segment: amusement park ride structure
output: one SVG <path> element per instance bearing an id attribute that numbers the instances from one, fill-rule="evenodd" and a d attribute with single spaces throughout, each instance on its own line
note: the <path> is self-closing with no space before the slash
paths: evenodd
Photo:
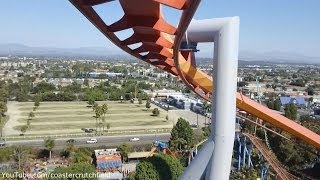
<path id="1" fill-rule="evenodd" d="M 236 108 L 246 112 L 302 140 L 318 149 L 320 148 L 320 136 L 297 123 L 277 113 L 241 94 L 236 91 L 236 85 L 238 58 L 239 17 L 198 20 L 192 20 L 192 19 L 201 0 L 119 0 L 121 6 L 124 13 L 123 17 L 108 26 L 94 9 L 93 6 L 109 2 L 112 0 L 70 0 L 73 5 L 98 29 L 113 43 L 126 52 L 141 60 L 176 76 L 180 79 L 195 93 L 204 99 L 212 102 L 212 133 L 205 145 L 188 167 L 180 178 L 183 179 L 198 179 L 202 178 L 211 179 L 229 179 L 231 163 L 233 144 L 235 137 L 235 130 Z M 196 60 L 194 54 L 197 50 L 197 44 L 202 42 L 214 42 L 214 72 L 212 77 L 197 69 L 196 64 Z M 161 7 L 163 5 L 168 6 L 182 12 L 178 26 L 174 27 L 165 20 L 162 14 Z M 126 39 L 122 40 L 114 33 L 128 29 L 131 29 L 134 33 Z M 136 48 L 130 48 L 130 46 L 140 44 L 142 44 Z"/>

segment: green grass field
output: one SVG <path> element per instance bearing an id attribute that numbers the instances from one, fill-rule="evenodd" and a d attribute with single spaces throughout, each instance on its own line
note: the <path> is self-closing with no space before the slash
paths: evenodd
<path id="1" fill-rule="evenodd" d="M 79 133 L 83 132 L 80 128 L 95 128 L 95 124 L 96 120 L 93 116 L 95 115 L 91 107 L 88 107 L 86 102 L 42 102 L 37 110 L 33 111 L 33 102 L 29 102 L 18 103 L 16 111 L 19 113 L 18 124 L 14 128 L 15 130 L 20 131 L 20 127 L 26 124 L 29 112 L 34 112 L 35 116 L 31 121 L 30 127 L 27 131 L 26 135 L 35 135 L 39 134 L 43 135 L 48 134 L 62 134 Z M 150 110 L 145 109 L 145 103 L 138 105 L 137 103 L 133 104 L 127 102 L 123 103 L 111 101 L 106 102 L 98 102 L 99 104 L 106 103 L 108 104 L 109 109 L 106 115 L 106 123 L 110 123 L 111 127 L 108 131 L 131 130 L 136 130 L 164 129 L 172 128 L 172 122 L 166 120 L 167 112 L 159 108 L 160 112 L 160 116 L 151 116 L 152 110 L 155 106 L 151 106 Z"/>

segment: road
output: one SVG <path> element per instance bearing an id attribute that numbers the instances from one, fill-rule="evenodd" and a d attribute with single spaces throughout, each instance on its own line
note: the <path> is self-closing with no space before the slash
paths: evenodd
<path id="1" fill-rule="evenodd" d="M 80 147 L 88 147 L 115 146 L 119 145 L 123 143 L 134 144 L 149 144 L 151 143 L 155 140 L 159 140 L 168 141 L 170 137 L 170 133 L 164 133 L 160 134 L 148 134 L 132 135 L 110 136 L 87 137 L 85 137 L 72 138 L 75 140 L 75 146 Z M 44 144 L 44 140 L 21 140 L 17 141 L 8 141 L 6 142 L 6 146 L 22 145 L 27 146 L 41 148 L 45 148 Z M 60 139 L 55 139 L 55 149 L 62 149 L 66 146 L 66 141 L 71 138 L 59 138 Z M 86 141 L 92 138 L 96 138 L 98 142 L 94 144 L 87 144 Z M 135 142 L 130 142 L 129 140 L 134 137 L 136 137 L 140 138 L 140 140 Z"/>

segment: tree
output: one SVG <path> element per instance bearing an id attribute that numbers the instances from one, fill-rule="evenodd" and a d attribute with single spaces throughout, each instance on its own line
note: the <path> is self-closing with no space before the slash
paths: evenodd
<path id="1" fill-rule="evenodd" d="M 21 126 L 20 130 L 22 135 L 24 135 L 26 132 L 28 128 L 28 126 L 26 125 L 22 125 L 24 126 Z"/>
<path id="2" fill-rule="evenodd" d="M 160 112 L 158 108 L 154 108 L 152 112 L 152 115 L 155 116 L 159 116 Z"/>
<path id="3" fill-rule="evenodd" d="M 30 127 L 30 123 L 31 125 L 30 119 L 27 119 L 27 125 L 29 129 Z"/>
<path id="4" fill-rule="evenodd" d="M 3 117 L 6 111 L 7 113 L 7 104 L 6 103 L 1 101 L 0 104 L 0 112 Z"/>
<path id="5" fill-rule="evenodd" d="M 122 158 L 122 161 L 127 161 L 128 157 L 128 154 L 132 151 L 132 147 L 129 145 L 125 143 L 121 144 L 121 145 L 117 147 L 117 149 L 120 153 Z"/>
<path id="6" fill-rule="evenodd" d="M 101 106 L 97 106 L 94 110 L 95 114 L 95 116 L 94 116 L 96 120 L 96 132 L 98 132 L 98 127 L 99 123 L 98 125 L 98 119 L 101 118 L 101 117 L 103 113 L 102 107 Z"/>
<path id="7" fill-rule="evenodd" d="M 290 118 L 288 119 L 296 120 L 297 116 L 297 106 L 295 104 L 291 103 L 286 105 L 284 111 L 285 109 L 285 117 Z"/>
<path id="8" fill-rule="evenodd" d="M 147 101 L 146 104 L 146 108 L 149 110 L 151 106 L 149 101 Z"/>
<path id="9" fill-rule="evenodd" d="M 243 168 L 239 171 L 236 171 L 231 173 L 230 178 L 230 179 L 237 180 L 255 180 L 259 178 L 258 172 L 253 168 Z"/>
<path id="10" fill-rule="evenodd" d="M 95 100 L 94 97 L 90 96 L 88 98 L 88 102 L 86 102 L 90 105 L 88 106 L 93 106 L 95 104 Z"/>
<path id="11" fill-rule="evenodd" d="M 307 100 L 311 103 L 312 103 L 314 99 L 312 98 L 314 97 L 311 97 Z"/>
<path id="12" fill-rule="evenodd" d="M 89 82 L 88 78 L 85 78 L 83 84 L 85 86 L 89 87 Z"/>
<path id="13" fill-rule="evenodd" d="M 193 138 L 192 140 L 193 135 L 193 131 L 189 123 L 185 119 L 181 118 L 179 118 L 178 121 L 171 131 L 171 135 L 169 143 L 172 148 L 176 150 L 181 149 L 183 145 L 183 149 L 190 149 L 193 145 Z M 185 142 L 183 141 L 181 140 L 185 140 Z"/>
<path id="14" fill-rule="evenodd" d="M 31 119 L 36 116 L 35 115 L 33 112 L 32 113 L 31 111 L 28 115 L 28 118 Z"/>
<path id="15" fill-rule="evenodd" d="M 61 153 L 61 156 L 68 157 L 74 153 L 75 153 L 75 152 L 77 149 L 74 143 L 75 142 L 67 142 L 64 149 Z"/>
<path id="16" fill-rule="evenodd" d="M 107 128 L 107 130 L 108 132 L 111 126 L 110 123 L 108 123 L 106 124 Z"/>
<path id="17" fill-rule="evenodd" d="M 86 148 L 79 148 L 74 152 L 76 153 L 73 153 L 71 158 L 73 163 L 91 163 L 92 160 L 91 155 L 92 154 L 90 149 Z"/>
<path id="18" fill-rule="evenodd" d="M 40 105 L 40 100 L 35 100 L 34 105 L 35 107 L 39 107 Z"/>
<path id="19" fill-rule="evenodd" d="M 105 116 L 104 116 L 102 117 L 101 118 L 102 128 L 103 126 L 102 134 L 103 134 L 105 130 L 106 120 Z"/>
<path id="20" fill-rule="evenodd" d="M 271 99 L 267 101 L 267 106 L 270 110 L 271 109 L 275 110 L 280 111 L 281 107 L 281 101 L 278 99 L 275 100 Z"/>
<path id="21" fill-rule="evenodd" d="M 280 111 L 281 107 L 281 101 L 278 99 L 277 98 L 274 102 L 274 110 Z"/>
<path id="22" fill-rule="evenodd" d="M 105 116 L 108 110 L 108 104 L 104 103 L 102 106 L 102 112 L 105 118 Z"/>
<path id="23" fill-rule="evenodd" d="M 20 145 L 18 146 L 13 147 L 12 157 L 14 161 L 18 164 L 18 169 L 21 170 L 22 170 L 26 163 L 28 159 L 29 155 L 28 149 L 23 146 Z"/>
<path id="24" fill-rule="evenodd" d="M 52 150 L 55 146 L 55 140 L 49 137 L 50 138 L 45 139 L 44 142 L 45 146 L 49 151 L 50 155 L 49 153 L 49 159 L 51 159 L 52 155 Z"/>
<path id="25" fill-rule="evenodd" d="M 271 86 L 270 84 L 266 84 L 266 87 L 267 89 L 272 87 Z"/>
<path id="26" fill-rule="evenodd" d="M 137 167 L 136 168 L 136 172 L 135 179 L 154 180 L 154 179 L 167 180 L 167 179 L 174 180 L 178 180 L 179 176 L 181 175 L 183 171 L 183 167 L 179 161 L 172 156 L 164 154 L 159 154 L 148 158 L 138 163 Z"/>
<path id="27" fill-rule="evenodd" d="M 312 87 L 308 87 L 305 91 L 306 91 L 308 95 L 313 96 L 314 94 L 315 93 L 313 88 Z"/>
<path id="28" fill-rule="evenodd" d="M 142 104 L 142 98 L 140 96 L 138 99 L 138 103 L 141 104 Z"/>
<path id="29" fill-rule="evenodd" d="M 238 81 L 238 86 L 241 87 L 247 86 L 249 84 L 247 82 L 243 81 L 239 82 Z"/>
<path id="30" fill-rule="evenodd" d="M 96 174 L 96 168 L 92 165 L 88 163 L 83 163 L 75 163 L 70 165 L 66 167 L 59 167 L 53 170 L 55 171 L 51 172 L 53 174 L 67 174 L 72 175 L 70 174 L 79 175 L 77 174 L 82 175 L 84 176 L 77 176 L 73 178 L 72 179 L 86 180 L 89 179 L 89 178 L 84 175 L 89 174 Z M 58 178 L 62 180 L 67 180 L 71 179 L 67 176 L 63 177 Z M 49 174 L 48 178 L 49 176 L 48 180 L 52 180 L 56 179 L 56 176 L 50 176 Z M 90 180 L 96 180 L 99 179 L 95 176 L 90 177 L 89 175 L 90 179 Z"/>
<path id="31" fill-rule="evenodd" d="M 55 91 L 56 89 L 56 87 L 52 84 L 44 82 L 39 82 L 41 83 L 38 83 L 36 87 L 33 88 L 32 92 L 35 93 L 41 93 Z"/>
<path id="32" fill-rule="evenodd" d="M 100 74 L 99 77 L 99 79 L 107 79 L 107 75 L 105 74 Z"/>

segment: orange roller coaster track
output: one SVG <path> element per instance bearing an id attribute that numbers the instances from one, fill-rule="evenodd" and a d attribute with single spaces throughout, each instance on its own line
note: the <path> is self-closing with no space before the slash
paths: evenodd
<path id="1" fill-rule="evenodd" d="M 77 9 L 111 41 L 120 48 L 133 56 L 174 75 L 179 77 L 183 82 L 197 94 L 203 98 L 209 101 L 212 93 L 213 85 L 212 78 L 194 66 L 194 56 L 192 51 L 180 51 L 180 42 L 199 4 L 200 0 L 119 0 L 124 13 L 123 17 L 119 20 L 107 26 L 103 20 L 93 8 L 93 6 L 109 2 L 110 0 L 70 0 Z M 320 149 L 320 136 L 306 128 L 291 120 L 244 96 L 237 92 L 237 108 L 247 112 L 283 130 L 317 148 Z M 172 26 L 164 18 L 161 11 L 161 5 L 165 5 L 183 12 L 177 27 Z M 134 33 L 128 39 L 120 40 L 114 33 L 120 31 L 127 29 L 132 29 Z M 135 49 L 131 49 L 129 45 L 140 43 L 143 45 Z"/>

